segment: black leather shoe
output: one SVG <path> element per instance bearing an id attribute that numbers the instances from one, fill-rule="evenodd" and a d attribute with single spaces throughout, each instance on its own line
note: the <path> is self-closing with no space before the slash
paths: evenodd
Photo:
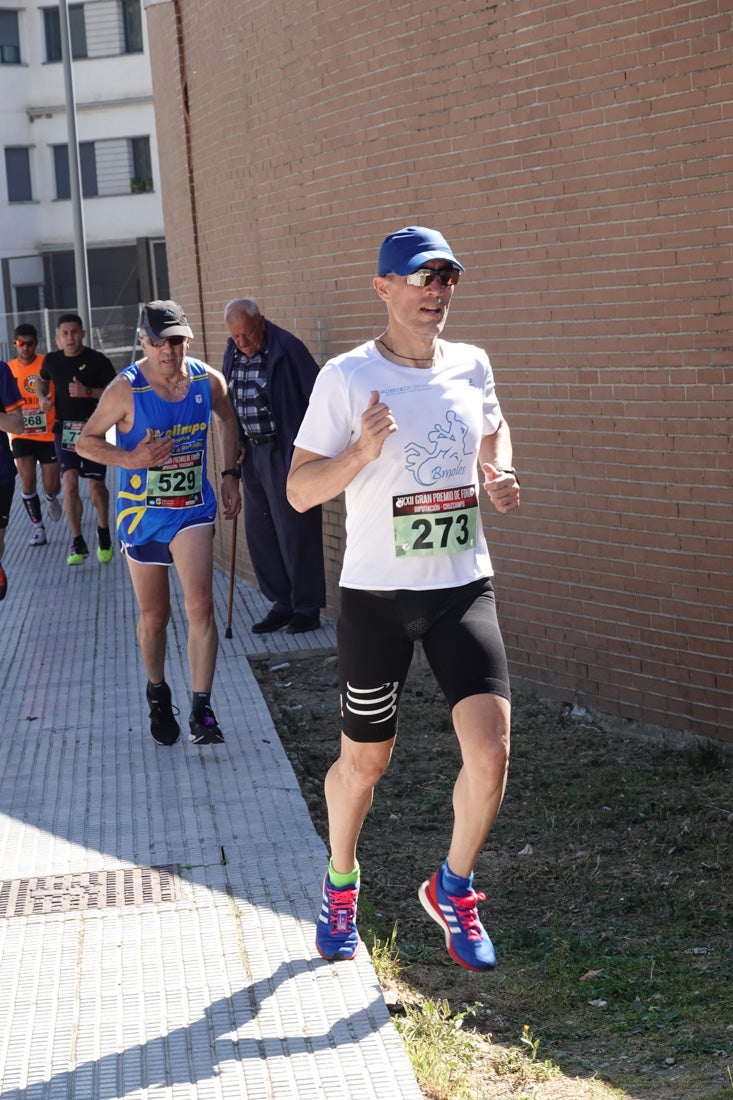
<path id="1" fill-rule="evenodd" d="M 287 633 L 294 634 L 308 632 L 319 628 L 321 624 L 319 615 L 309 616 L 297 612 L 293 614 L 287 627 Z"/>
<path id="2" fill-rule="evenodd" d="M 292 621 L 293 617 L 291 612 L 272 608 L 263 620 L 254 624 L 251 628 L 251 632 L 258 634 L 274 632 Z"/>

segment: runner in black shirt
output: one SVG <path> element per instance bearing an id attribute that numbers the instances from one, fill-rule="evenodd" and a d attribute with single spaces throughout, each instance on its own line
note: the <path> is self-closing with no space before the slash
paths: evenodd
<path id="1" fill-rule="evenodd" d="M 114 554 L 109 527 L 109 494 L 105 483 L 106 467 L 84 459 L 76 453 L 76 439 L 95 408 L 103 391 L 116 375 L 113 365 L 105 355 L 84 345 L 85 333 L 81 319 L 77 314 L 67 313 L 59 318 L 56 333 L 57 351 L 45 355 L 37 384 L 37 392 L 41 410 L 45 412 L 50 408 L 49 383 L 53 382 L 55 390 L 55 443 L 64 492 L 64 509 L 72 537 L 72 545 L 67 561 L 69 565 L 81 565 L 89 553 L 81 528 L 83 506 L 79 493 L 79 476 L 89 479 L 91 500 L 97 514 L 98 558 L 101 562 L 110 562 Z"/>

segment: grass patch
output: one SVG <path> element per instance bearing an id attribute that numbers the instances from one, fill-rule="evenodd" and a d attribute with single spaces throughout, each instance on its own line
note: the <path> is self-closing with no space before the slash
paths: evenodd
<path id="1" fill-rule="evenodd" d="M 361 870 L 360 929 L 426 1097 L 440 1100 L 733 1100 L 733 965 L 731 930 L 733 797 L 730 769 L 720 744 L 703 741 L 683 751 L 608 735 L 524 694 L 514 701 L 512 764 L 504 807 L 476 866 L 476 886 L 488 895 L 480 910 L 497 948 L 499 968 L 490 975 L 472 974 L 451 963 L 441 933 L 422 911 L 416 896 L 418 885 L 444 860 L 450 833 L 452 786 L 460 763 L 447 706 L 418 661 L 405 691 L 394 760 L 379 786 L 360 841 Z M 292 661 L 285 673 L 271 673 L 264 661 L 254 666 L 318 831 L 326 839 L 323 776 L 338 752 L 338 701 L 333 658 L 319 656 Z"/>

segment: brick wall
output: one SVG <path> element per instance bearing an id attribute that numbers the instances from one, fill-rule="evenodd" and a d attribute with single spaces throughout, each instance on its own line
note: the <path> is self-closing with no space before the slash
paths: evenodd
<path id="1" fill-rule="evenodd" d="M 444 231 L 468 270 L 456 294 L 445 336 L 484 345 L 491 357 L 522 476 L 523 508 L 518 516 L 486 515 L 506 640 L 515 677 L 540 691 L 616 718 L 733 741 L 732 551 L 733 527 L 730 433 L 733 124 L 732 15 L 728 0 L 615 0 L 517 0 L 513 2 L 369 0 L 221 0 L 214 6 L 190 0 L 148 6 L 172 290 L 206 331 L 196 350 L 219 365 L 225 334 L 221 313 L 229 297 L 253 292 L 270 318 L 304 338 L 319 361 L 380 331 L 383 313 L 369 283 L 384 233 L 409 222 L 433 225 Z M 339 502 L 325 510 L 330 602 L 334 611 L 342 526 Z M 180 71 L 191 111 L 187 130 Z M 239 573 L 252 579 L 242 548 Z"/>

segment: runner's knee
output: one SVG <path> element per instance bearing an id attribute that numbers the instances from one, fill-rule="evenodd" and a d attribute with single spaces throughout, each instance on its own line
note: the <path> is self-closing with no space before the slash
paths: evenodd
<path id="1" fill-rule="evenodd" d="M 140 629 L 144 631 L 148 636 L 154 636 L 166 630 L 170 617 L 170 605 L 162 605 L 146 607 L 140 614 Z"/>
<path id="2" fill-rule="evenodd" d="M 342 781 L 350 788 L 361 791 L 373 788 L 385 773 L 391 757 L 392 743 L 381 742 L 373 745 L 363 744 L 357 745 L 347 740 L 347 744 L 343 747 L 337 765 Z"/>
<path id="3" fill-rule="evenodd" d="M 207 625 L 213 619 L 214 615 L 213 599 L 210 591 L 202 591 L 194 593 L 189 593 L 185 594 L 185 603 L 186 615 L 189 623 L 194 624 Z"/>

